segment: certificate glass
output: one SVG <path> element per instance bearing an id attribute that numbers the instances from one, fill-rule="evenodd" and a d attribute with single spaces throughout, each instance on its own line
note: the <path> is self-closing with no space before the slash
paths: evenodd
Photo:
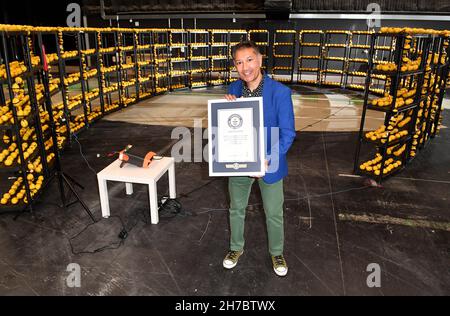
<path id="1" fill-rule="evenodd" d="M 235 101 L 228 101 L 225 99 L 208 101 L 209 171 L 209 176 L 263 176 L 265 173 L 265 156 L 264 139 L 263 108 L 262 97 L 256 98 L 240 98 Z"/>

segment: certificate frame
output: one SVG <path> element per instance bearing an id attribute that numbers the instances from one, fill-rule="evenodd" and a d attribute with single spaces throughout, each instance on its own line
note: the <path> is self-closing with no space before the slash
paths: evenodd
<path id="1" fill-rule="evenodd" d="M 209 176 L 248 176 L 261 177 L 265 175 L 265 141 L 264 126 L 263 101 L 262 97 L 252 97 L 248 98 L 239 98 L 234 101 L 229 101 L 225 99 L 208 100 L 208 147 L 209 169 Z"/>

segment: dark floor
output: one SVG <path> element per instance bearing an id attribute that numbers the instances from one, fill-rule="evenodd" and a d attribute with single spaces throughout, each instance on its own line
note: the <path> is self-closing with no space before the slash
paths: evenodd
<path id="1" fill-rule="evenodd" d="M 285 180 L 285 255 L 290 269 L 287 278 L 278 278 L 273 272 L 268 254 L 263 211 L 257 186 L 253 187 L 246 223 L 246 250 L 237 267 L 231 271 L 223 270 L 222 261 L 227 249 L 229 232 L 227 213 L 228 204 L 226 178 L 209 179 L 207 163 L 180 163 L 176 164 L 177 192 L 187 214 L 171 218 L 162 218 L 158 225 L 148 224 L 148 201 L 145 187 L 136 185 L 133 197 L 126 197 L 123 184 L 109 185 L 111 215 L 119 216 L 101 220 L 83 230 L 91 221 L 78 203 L 66 211 L 58 207 L 59 195 L 56 185 L 51 185 L 36 208 L 35 217 L 25 214 L 13 221 L 14 214 L 1 214 L 0 219 L 0 295 L 287 295 L 450 295 L 449 191 L 450 183 L 450 131 L 442 128 L 441 134 L 404 171 L 384 183 L 382 188 L 366 187 L 364 179 L 345 176 L 352 173 L 353 156 L 356 138 L 356 133 L 300 133 L 289 153 L 290 174 Z M 96 173 L 115 159 L 105 154 L 121 149 L 128 143 L 158 151 L 170 143 L 171 128 L 101 121 L 79 136 L 83 152 L 92 169 L 87 166 L 76 143 L 63 154 L 64 171 L 86 187 L 78 191 L 97 219 L 101 219 L 96 177 Z M 402 220 L 400 224 L 384 223 L 380 224 L 341 220 L 339 215 L 385 215 Z M 75 262 L 81 266 L 81 288 L 71 288 L 66 285 L 67 265 Z M 369 288 L 366 281 L 370 273 L 365 270 L 370 263 L 377 263 L 381 268 L 381 288 Z M 414 224 L 408 225 L 408 219 L 442 223 L 444 229 L 425 228 Z M 130 232 L 123 245 L 118 245 L 121 220 Z M 164 177 L 158 184 L 159 194 L 167 194 L 167 181 Z M 92 254 L 73 254 L 82 251 L 92 251 L 106 246 L 117 247 Z M 450 113 L 446 112 L 444 125 L 450 126 Z"/>

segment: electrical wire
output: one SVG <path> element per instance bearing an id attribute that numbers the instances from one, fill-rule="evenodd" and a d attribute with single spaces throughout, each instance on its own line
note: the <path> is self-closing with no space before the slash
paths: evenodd
<path id="1" fill-rule="evenodd" d="M 92 254 L 104 251 L 105 250 L 113 249 L 117 249 L 124 243 L 124 239 L 121 239 L 119 242 L 111 243 L 110 244 L 96 249 L 92 251 L 85 251 L 75 252 L 73 247 L 72 240 L 76 238 L 86 231 L 89 227 L 95 224 L 99 223 L 99 221 L 96 222 L 92 223 L 91 223 L 86 226 L 78 233 L 74 236 L 70 238 L 68 238 L 68 242 L 69 242 L 72 254 L 76 255 L 81 254 Z M 122 225 L 122 230 L 124 230 L 125 226 L 122 220 L 119 216 L 109 216 L 119 218 L 120 221 Z"/>
<path id="2" fill-rule="evenodd" d="M 91 166 L 83 153 L 82 148 L 82 146 L 77 137 L 76 134 L 72 134 L 72 135 L 78 144 L 79 146 L 79 150 L 80 154 L 86 163 L 89 169 L 97 176 L 97 173 Z"/>
<path id="3" fill-rule="evenodd" d="M 86 226 L 78 233 L 74 236 L 68 239 L 69 244 L 73 255 L 84 254 L 93 254 L 101 252 L 107 250 L 112 250 L 120 248 L 124 244 L 125 240 L 129 234 L 135 227 L 139 223 L 139 219 L 127 230 L 126 227 L 121 217 L 116 215 L 108 217 L 111 218 L 119 218 L 122 227 L 119 235 L 124 234 L 126 235 L 123 237 L 117 237 L 121 239 L 117 242 L 114 242 L 96 249 L 92 251 L 83 251 L 75 252 L 73 247 L 72 240 L 76 238 L 86 231 L 89 227 L 100 222 L 100 221 L 94 222 L 96 223 L 91 223 Z M 146 224 L 148 224 L 148 220 L 146 219 L 144 214 L 144 219 L 141 220 Z"/>

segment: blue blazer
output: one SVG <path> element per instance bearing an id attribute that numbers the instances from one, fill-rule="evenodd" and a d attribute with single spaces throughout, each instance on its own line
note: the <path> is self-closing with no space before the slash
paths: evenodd
<path id="1" fill-rule="evenodd" d="M 265 134 L 266 157 L 269 161 L 269 167 L 263 179 L 266 183 L 271 184 L 280 180 L 286 176 L 288 172 L 287 160 L 286 155 L 296 136 L 293 106 L 290 88 L 272 79 L 268 76 L 264 74 L 263 97 L 263 106 Z M 228 89 L 228 93 L 240 98 L 242 96 L 243 82 L 240 79 L 230 84 Z"/>

